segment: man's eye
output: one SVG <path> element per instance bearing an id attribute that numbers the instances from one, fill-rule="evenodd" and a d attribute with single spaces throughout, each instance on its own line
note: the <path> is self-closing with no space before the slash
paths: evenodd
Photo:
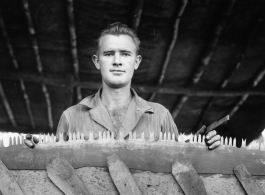
<path id="1" fill-rule="evenodd" d="M 130 56 L 130 54 L 128 53 L 124 53 L 121 55 L 126 56 Z"/>
<path id="2" fill-rule="evenodd" d="M 110 53 L 106 53 L 105 56 L 112 56 L 114 54 Z"/>

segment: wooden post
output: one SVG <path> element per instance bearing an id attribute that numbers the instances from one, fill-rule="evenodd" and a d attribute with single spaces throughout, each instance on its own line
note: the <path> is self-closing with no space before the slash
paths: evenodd
<path id="1" fill-rule="evenodd" d="M 0 193 L 2 192 L 3 195 L 22 195 L 24 194 L 21 189 L 20 187 L 7 168 L 4 163 L 0 160 Z"/>
<path id="2" fill-rule="evenodd" d="M 137 185 L 128 168 L 124 162 L 115 154 L 112 155 L 107 157 L 107 162 L 110 174 L 114 183 L 118 190 L 121 195 L 140 195 L 142 194 Z"/>
<path id="3" fill-rule="evenodd" d="M 234 167 L 234 173 L 241 184 L 245 190 L 248 195 L 265 195 L 265 194 L 261 189 L 260 187 L 255 181 L 252 177 L 251 175 L 243 164 L 241 164 Z"/>
<path id="4" fill-rule="evenodd" d="M 178 183 L 186 195 L 206 195 L 207 193 L 205 188 L 203 182 L 198 174 L 190 162 L 186 159 L 185 159 L 183 155 L 179 155 L 175 162 L 173 163 L 172 168 L 172 173 Z"/>
<path id="5" fill-rule="evenodd" d="M 82 180 L 75 171 L 74 169 L 65 159 L 53 158 L 49 164 L 47 166 L 47 170 L 48 176 L 55 185 L 62 191 L 67 195 L 90 195 L 89 191 Z"/>

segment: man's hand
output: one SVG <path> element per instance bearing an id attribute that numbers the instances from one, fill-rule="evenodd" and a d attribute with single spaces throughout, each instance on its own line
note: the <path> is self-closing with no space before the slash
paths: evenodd
<path id="1" fill-rule="evenodd" d="M 221 136 L 217 134 L 218 133 L 214 130 L 210 131 L 206 136 L 206 144 L 207 144 L 209 149 L 211 150 L 217 148 L 221 143 Z"/>
<path id="2" fill-rule="evenodd" d="M 35 143 L 36 145 L 39 141 L 39 139 L 38 138 L 31 135 L 32 134 L 28 134 L 26 135 L 26 139 L 24 139 L 24 141 L 25 145 L 29 147 L 30 148 L 34 148 L 35 147 Z"/>
<path id="3" fill-rule="evenodd" d="M 206 134 L 206 140 L 205 138 L 206 144 L 207 144 L 209 149 L 211 150 L 217 148 L 221 143 L 221 136 L 217 134 L 218 133 L 214 130 L 211 131 Z M 197 132 L 196 134 L 205 134 L 206 128 L 206 127 L 204 124 Z"/>

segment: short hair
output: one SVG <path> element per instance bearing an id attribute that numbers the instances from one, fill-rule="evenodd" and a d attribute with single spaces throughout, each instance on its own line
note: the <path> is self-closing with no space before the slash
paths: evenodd
<path id="1" fill-rule="evenodd" d="M 135 32 L 130 28 L 126 25 L 119 22 L 115 22 L 115 23 L 109 25 L 106 29 L 102 30 L 100 36 L 97 41 L 97 53 L 98 53 L 100 45 L 100 40 L 103 36 L 108 35 L 112 35 L 117 36 L 122 35 L 126 35 L 130 36 L 135 44 L 136 48 L 136 53 L 137 55 L 140 47 L 140 43 L 141 43 Z"/>

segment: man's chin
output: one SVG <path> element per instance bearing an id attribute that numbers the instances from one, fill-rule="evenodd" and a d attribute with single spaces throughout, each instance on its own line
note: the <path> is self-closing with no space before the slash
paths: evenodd
<path id="1" fill-rule="evenodd" d="M 113 82 L 111 83 L 106 84 L 111 88 L 116 89 L 117 89 L 125 87 L 129 85 L 129 83 L 117 82 Z"/>

